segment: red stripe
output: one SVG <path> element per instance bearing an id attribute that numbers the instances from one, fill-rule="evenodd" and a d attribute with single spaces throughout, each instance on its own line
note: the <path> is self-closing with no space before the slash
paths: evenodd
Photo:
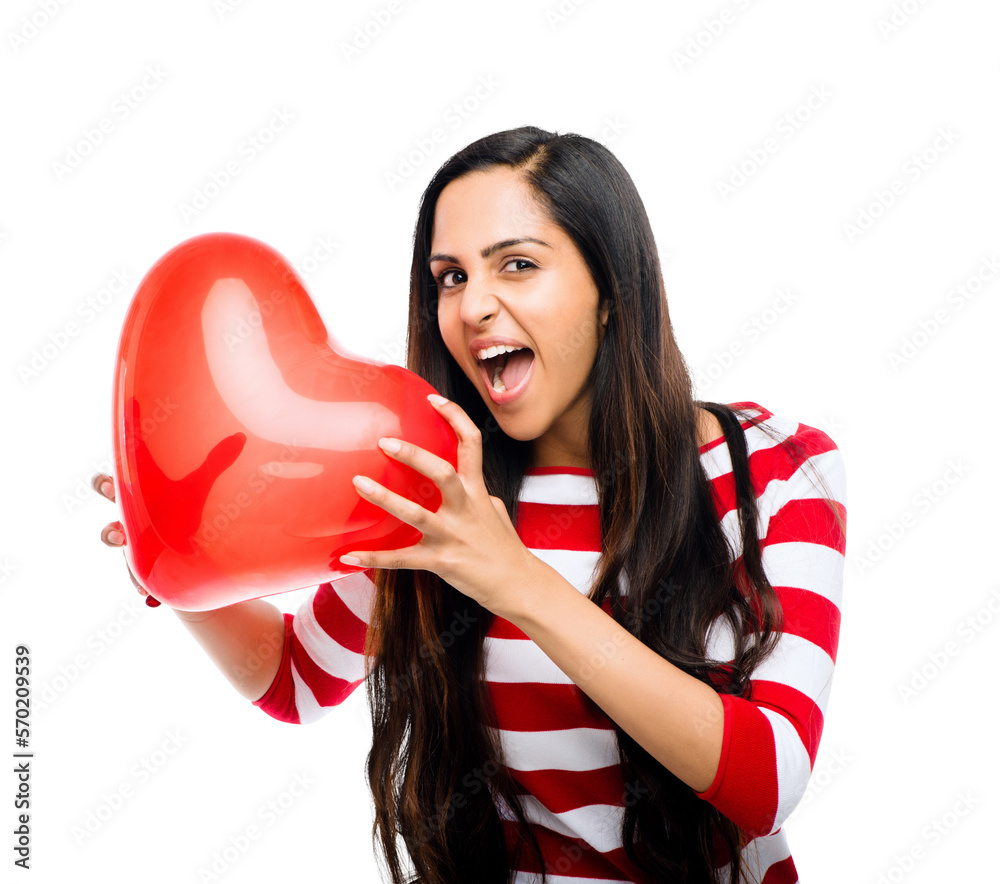
<path id="1" fill-rule="evenodd" d="M 312 601 L 313 614 L 320 627 L 339 644 L 354 653 L 363 654 L 367 627 L 347 606 L 329 582 L 319 587 Z M 325 707 L 339 705 L 362 683 L 363 679 L 351 682 L 325 671 L 311 657 L 296 635 L 292 634 L 290 643 L 292 659 L 299 674 L 310 689 L 320 705 Z"/>
<path id="2" fill-rule="evenodd" d="M 545 872 L 550 875 L 576 876 L 582 878 L 624 879 L 645 884 L 654 884 L 653 879 L 646 875 L 629 862 L 621 848 L 603 854 L 597 851 L 584 840 L 571 838 L 539 825 L 532 825 L 532 831 L 537 839 L 545 861 Z M 518 870 L 538 874 L 542 869 L 529 846 L 525 844 L 522 849 Z M 510 854 L 517 839 L 517 823 L 504 819 L 503 824 L 508 846 Z"/>
<path id="3" fill-rule="evenodd" d="M 367 625 L 351 611 L 331 585 L 327 583 L 320 586 L 313 599 L 312 607 L 315 618 L 322 629 L 344 647 L 356 653 L 363 654 Z"/>
<path id="4" fill-rule="evenodd" d="M 811 765 L 814 763 L 824 722 L 822 713 L 812 698 L 790 686 L 779 682 L 760 680 L 751 680 L 751 699 L 756 705 L 774 710 L 790 720 L 808 753 Z"/>
<path id="5" fill-rule="evenodd" d="M 775 748 L 771 726 L 766 717 L 751 701 L 729 695 L 722 695 L 727 720 L 731 723 L 731 737 L 727 752 L 721 760 L 716 782 L 702 796 L 753 837 L 769 833 L 773 826 L 778 802 L 778 793 Z"/>
<path id="6" fill-rule="evenodd" d="M 557 731 L 569 728 L 596 728 L 613 730 L 609 717 L 584 693 L 574 684 L 514 683 L 488 682 L 488 688 L 492 697 L 498 721 L 505 730 L 522 732 Z M 553 735 L 553 739 L 559 739 L 559 735 Z M 526 702 L 526 697 L 530 697 L 530 702 Z"/>
<path id="7" fill-rule="evenodd" d="M 846 547 L 846 539 L 844 531 L 839 526 L 831 503 L 842 520 L 846 521 L 846 509 L 843 504 L 836 501 L 827 502 L 826 498 L 792 499 L 782 506 L 780 510 L 772 515 L 768 524 L 767 545 L 778 543 L 801 541 L 825 546 L 844 554 Z"/>
<path id="8" fill-rule="evenodd" d="M 275 719 L 288 723 L 300 723 L 294 700 L 294 688 L 289 665 L 291 647 L 293 615 L 286 612 L 283 616 L 284 624 L 284 634 L 282 656 L 276 675 L 267 692 L 253 703 Z"/>
<path id="9" fill-rule="evenodd" d="M 546 467 L 539 467 L 527 468 L 524 475 L 539 475 L 562 474 L 568 473 L 574 475 L 593 476 L 593 471 L 588 468 L 568 466 L 550 466 Z"/>
<path id="10" fill-rule="evenodd" d="M 487 632 L 488 636 L 494 638 L 513 639 L 530 641 L 529 637 L 519 628 L 504 618 L 497 616 L 494 619 Z"/>
<path id="11" fill-rule="evenodd" d="M 775 863 L 769 867 L 761 883 L 762 884 L 796 884 L 799 880 L 795 866 L 791 856 Z"/>
<path id="12" fill-rule="evenodd" d="M 783 612 L 783 631 L 807 639 L 821 648 L 835 661 L 838 644 L 841 619 L 840 609 L 828 599 L 819 594 L 803 588 L 783 586 L 775 586 L 775 591 Z"/>
<path id="13" fill-rule="evenodd" d="M 362 683 L 363 679 L 352 682 L 326 672 L 311 658 L 297 637 L 293 635 L 290 644 L 291 659 L 303 680 L 309 687 L 319 704 L 326 707 L 340 704 Z"/>
<path id="14" fill-rule="evenodd" d="M 558 770 L 526 771 L 510 770 L 511 774 L 526 792 L 533 794 L 552 813 L 561 813 L 594 804 L 622 805 L 626 795 L 620 764 L 609 767 L 584 771 L 568 771 Z"/>
<path id="15" fill-rule="evenodd" d="M 524 545 L 530 549 L 556 549 L 593 551 L 602 549 L 598 507 L 594 505 L 560 505 L 529 502 L 522 502 L 518 504 L 516 530 Z"/>

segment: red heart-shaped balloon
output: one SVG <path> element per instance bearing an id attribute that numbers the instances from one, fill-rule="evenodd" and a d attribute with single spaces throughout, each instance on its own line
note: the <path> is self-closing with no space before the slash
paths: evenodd
<path id="1" fill-rule="evenodd" d="M 135 577 L 157 599 L 180 610 L 198 611 L 325 582 L 358 570 L 339 562 L 339 555 L 354 549 L 396 549 L 419 541 L 421 533 L 358 495 L 351 478 L 360 473 L 434 512 L 442 502 L 434 482 L 385 455 L 376 444 L 383 435 L 401 438 L 457 464 L 457 436 L 425 398 L 434 388 L 404 368 L 347 356 L 335 346 L 302 283 L 284 258 L 265 244 L 245 236 L 217 233 L 190 238 L 164 255 L 141 281 L 124 320 L 115 372 L 114 445 L 117 494 L 126 536 L 125 555 Z"/>

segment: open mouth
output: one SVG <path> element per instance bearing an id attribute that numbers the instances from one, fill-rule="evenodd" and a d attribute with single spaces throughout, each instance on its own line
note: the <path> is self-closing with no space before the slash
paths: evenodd
<path id="1" fill-rule="evenodd" d="M 508 400 L 521 391 L 527 379 L 534 360 L 534 352 L 529 348 L 496 348 L 502 351 L 478 361 L 480 372 L 495 401 Z"/>

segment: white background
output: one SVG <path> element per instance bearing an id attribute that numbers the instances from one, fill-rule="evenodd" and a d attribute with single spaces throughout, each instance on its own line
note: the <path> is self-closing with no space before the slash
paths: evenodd
<path id="1" fill-rule="evenodd" d="M 223 229 L 269 242 L 299 267 L 333 337 L 350 352 L 401 362 L 410 243 L 419 195 L 436 166 L 482 134 L 526 123 L 589 135 L 608 143 L 632 174 L 648 207 L 663 261 L 672 318 L 685 357 L 706 378 L 702 398 L 752 402 L 830 433 L 847 458 L 849 536 L 843 627 L 835 682 L 812 786 L 786 828 L 803 883 L 976 880 L 992 866 L 1000 786 L 992 728 L 1000 585 L 993 567 L 997 518 L 995 369 L 998 283 L 987 266 L 998 257 L 998 27 L 1000 8 L 986 0 L 917 3 L 700 0 L 659 10 L 639 1 L 472 4 L 440 0 L 358 3 L 181 0 L 171 3 L 14 1 L 0 15 L 3 138 L 0 189 L 4 451 L 8 473 L 0 546 L 0 687 L 12 731 L 14 647 L 30 644 L 35 677 L 32 798 L 33 868 L 23 879 L 194 882 L 253 824 L 262 833 L 218 879 L 235 883 L 291 879 L 377 882 L 363 765 L 371 733 L 362 691 L 318 724 L 300 728 L 275 722 L 236 695 L 168 610 L 138 606 L 121 554 L 100 544 L 99 532 L 118 510 L 88 489 L 92 472 L 110 467 L 113 364 L 122 321 L 137 282 L 161 254 L 191 235 Z M 240 173 L 187 219 L 181 211 L 234 158 Z M 246 142 L 280 111 L 292 119 L 263 150 L 247 157 Z M 12 863 L 13 800 L 0 799 L 4 867 Z M 112 125 L 95 147 L 86 137 L 106 117 Z M 296 774 L 311 783 L 302 796 L 288 799 Z M 96 832 L 79 837 L 90 814 L 104 818 Z M 2 752 L 13 752 L 13 733 L 0 727 Z M 780 290 L 790 294 L 785 312 L 771 311 Z M 740 187 L 732 166 L 745 162 L 749 173 Z M 317 250 L 324 237 L 339 244 L 328 256 Z M 138 96 L 125 116 L 121 93 Z M 420 149 L 436 127 L 444 139 Z M 110 291 L 116 272 L 132 281 Z"/>

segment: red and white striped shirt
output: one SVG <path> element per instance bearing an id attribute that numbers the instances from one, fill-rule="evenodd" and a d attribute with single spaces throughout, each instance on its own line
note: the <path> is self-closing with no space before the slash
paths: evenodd
<path id="1" fill-rule="evenodd" d="M 782 826 L 804 792 L 817 754 L 838 644 L 846 537 L 811 479 L 792 458 L 784 438 L 791 436 L 801 444 L 812 468 L 823 477 L 842 517 L 847 517 L 844 460 L 833 441 L 820 430 L 776 416 L 754 402 L 738 402 L 729 407 L 759 412 L 779 440 L 744 421 L 751 479 L 758 506 L 763 567 L 783 609 L 783 632 L 776 650 L 753 672 L 749 698 L 723 695 L 724 733 L 720 762 L 713 783 L 698 796 L 714 805 L 752 837 L 742 853 L 753 880 L 766 884 L 791 884 L 798 880 Z M 620 835 L 626 793 L 611 720 L 522 632 L 507 620 L 496 618 L 485 639 L 485 675 L 496 712 L 504 762 L 522 788 L 522 805 L 543 851 L 550 884 L 600 884 L 646 880 L 626 859 Z M 285 614 L 286 637 L 280 669 L 268 692 L 254 704 L 279 720 L 296 723 L 313 722 L 355 690 L 364 678 L 363 645 L 373 592 L 369 571 L 320 585 L 295 615 Z M 601 550 L 596 485 L 590 470 L 555 466 L 528 471 L 522 484 L 516 529 L 526 546 L 585 594 L 590 590 Z M 701 464 L 712 486 L 720 522 L 734 549 L 742 549 L 729 449 L 721 437 L 700 448 Z M 733 642 L 727 628 L 711 630 L 708 653 L 716 660 L 733 660 Z M 530 851 L 525 851 L 516 881 L 523 884 L 540 880 Z"/>

